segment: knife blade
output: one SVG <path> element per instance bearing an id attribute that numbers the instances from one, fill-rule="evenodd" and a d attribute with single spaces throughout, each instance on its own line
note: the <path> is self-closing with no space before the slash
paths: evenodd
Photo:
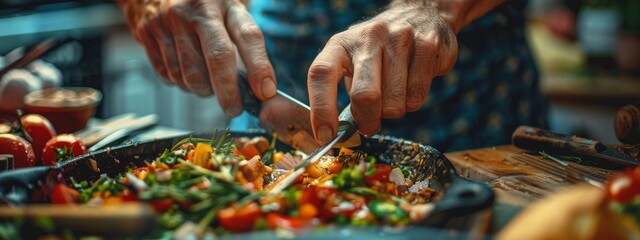
<path id="1" fill-rule="evenodd" d="M 269 194 L 274 195 L 279 193 L 294 182 L 302 173 L 304 173 L 307 167 L 315 163 L 338 143 L 345 140 L 349 139 L 352 135 L 356 135 L 356 126 L 353 120 L 350 104 L 345 107 L 345 109 L 339 114 L 339 127 L 337 135 L 334 139 L 324 146 L 319 148 L 308 156 L 302 161 L 298 163 L 295 167 L 284 176 L 270 186 L 268 190 Z"/>
<path id="2" fill-rule="evenodd" d="M 246 73 L 242 71 L 238 71 L 238 83 L 244 110 L 259 118 L 260 126 L 269 132 L 275 134 L 276 138 L 294 148 L 308 154 L 313 152 L 321 147 L 316 141 L 311 128 L 310 107 L 282 91 L 278 90 L 275 96 L 265 101 L 260 101 L 253 93 L 249 85 Z M 351 134 L 348 139 L 342 139 L 333 147 L 352 147 L 360 145 L 360 134 Z"/>
<path id="3" fill-rule="evenodd" d="M 616 150 L 607 148 L 605 145 L 597 141 L 564 134 L 557 133 L 529 126 L 520 126 L 514 132 L 512 136 L 512 142 L 514 146 L 525 149 L 535 151 L 543 151 L 554 154 L 576 156 L 581 157 L 586 163 L 602 167 L 613 168 L 623 168 L 626 166 L 633 166 L 640 165 L 640 161 L 630 156 Z"/>

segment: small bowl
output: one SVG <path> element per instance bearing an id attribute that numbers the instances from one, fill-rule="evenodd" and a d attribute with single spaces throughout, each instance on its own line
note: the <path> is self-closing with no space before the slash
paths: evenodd
<path id="1" fill-rule="evenodd" d="M 54 126 L 58 133 L 72 133 L 85 128 L 89 119 L 94 116 L 97 106 L 102 99 L 102 94 L 96 89 L 85 87 L 70 87 L 66 88 L 51 88 L 35 91 L 28 94 L 23 98 L 26 106 L 25 112 L 30 113 L 34 113 L 42 115 L 48 119 Z"/>

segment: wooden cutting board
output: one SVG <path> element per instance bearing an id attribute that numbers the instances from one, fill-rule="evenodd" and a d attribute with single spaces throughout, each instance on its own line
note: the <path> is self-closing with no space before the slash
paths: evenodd
<path id="1" fill-rule="evenodd" d="M 494 189 L 498 202 L 522 207 L 537 199 L 541 198 L 555 191 L 582 183 L 583 181 L 569 175 L 562 165 L 556 163 L 551 160 L 545 159 L 538 155 L 526 153 L 522 150 L 510 145 L 454 152 L 445 154 L 454 165 L 459 175 L 472 180 L 486 183 Z M 611 174 L 611 171 L 590 167 L 590 169 L 607 175 Z"/>

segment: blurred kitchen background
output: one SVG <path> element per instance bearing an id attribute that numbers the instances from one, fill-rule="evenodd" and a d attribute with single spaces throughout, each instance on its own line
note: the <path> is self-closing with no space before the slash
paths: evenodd
<path id="1" fill-rule="evenodd" d="M 76 40 L 45 56 L 44 60 L 53 64 L 62 71 L 62 86 L 88 86 L 102 91 L 103 99 L 95 115 L 99 118 L 108 118 L 119 114 L 132 112 L 141 115 L 153 113 L 159 114 L 159 125 L 199 132 L 207 132 L 213 129 L 227 127 L 229 120 L 223 114 L 214 98 L 201 98 L 164 84 L 154 73 L 143 49 L 130 34 L 119 8 L 111 1 L 91 0 L 75 1 L 3 0 L 0 3 L 0 54 L 4 55 L 21 46 L 28 46 L 51 37 L 69 37 Z M 640 0 L 530 0 L 528 13 L 529 21 L 527 32 L 541 71 L 541 87 L 551 104 L 549 121 L 551 130 L 594 138 L 606 143 L 617 143 L 613 128 L 615 113 L 621 106 L 640 100 Z"/>

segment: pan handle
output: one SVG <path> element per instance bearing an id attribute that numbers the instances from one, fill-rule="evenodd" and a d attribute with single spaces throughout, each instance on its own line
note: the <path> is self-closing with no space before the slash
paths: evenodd
<path id="1" fill-rule="evenodd" d="M 487 185 L 454 176 L 453 181 L 444 194 L 439 202 L 437 202 L 430 216 L 422 222 L 424 224 L 428 226 L 442 228 L 448 223 L 450 219 L 457 217 L 461 217 L 474 214 L 492 206 L 495 197 L 493 192 Z"/>

